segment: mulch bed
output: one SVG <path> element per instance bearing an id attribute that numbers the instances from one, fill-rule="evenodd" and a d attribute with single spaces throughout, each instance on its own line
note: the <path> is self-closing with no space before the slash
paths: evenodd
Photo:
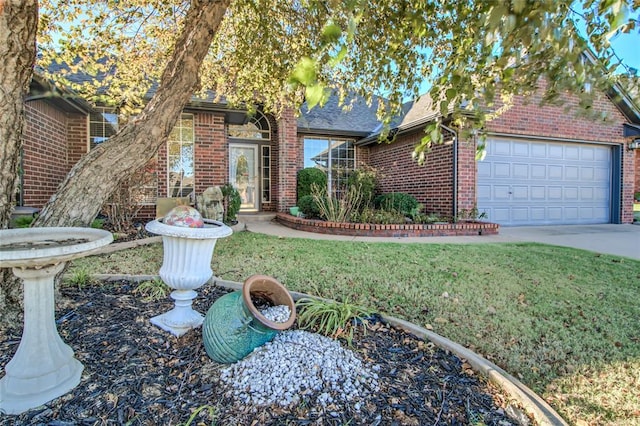
<path id="1" fill-rule="evenodd" d="M 359 413 L 348 410 L 336 411 L 303 403 L 289 410 L 275 407 L 262 407 L 252 414 L 252 407 L 242 407 L 225 394 L 227 390 L 218 380 L 218 371 L 225 366 L 209 360 L 203 347 L 201 329 L 194 330 L 177 339 L 149 323 L 149 318 L 170 309 L 171 301 L 145 302 L 133 292 L 137 283 L 117 282 L 80 288 L 64 287 L 56 314 L 60 336 L 75 350 L 75 355 L 85 366 L 80 385 L 65 395 L 47 404 L 17 416 L 3 415 L 0 419 L 1 425 L 174 425 L 185 424 L 196 410 L 205 406 L 215 407 L 213 411 L 202 409 L 191 424 L 249 425 L 466 425 L 471 424 L 502 425 L 521 424 L 507 416 L 507 412 L 529 422 L 521 411 L 509 404 L 509 398 L 474 373 L 468 364 L 454 355 L 372 318 L 365 333 L 355 333 L 352 349 L 364 360 L 380 365 L 380 392 L 368 399 Z M 0 366 L 4 367 L 16 351 L 20 339 L 21 329 L 0 331 Z M 226 293 L 226 289 L 207 285 L 200 289 L 193 307 L 204 313 L 217 298 Z"/>

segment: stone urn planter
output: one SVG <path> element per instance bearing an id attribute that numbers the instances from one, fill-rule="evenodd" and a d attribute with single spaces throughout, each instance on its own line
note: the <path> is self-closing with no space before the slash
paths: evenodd
<path id="1" fill-rule="evenodd" d="M 198 295 L 194 290 L 206 283 L 212 276 L 211 262 L 217 239 L 232 235 L 232 229 L 219 221 L 204 219 L 204 226 L 199 228 L 193 228 L 170 225 L 163 223 L 161 219 L 148 222 L 145 227 L 147 231 L 162 236 L 164 253 L 163 258 L 163 263 L 159 272 L 161 279 L 174 290 L 171 294 L 171 298 L 176 302 L 174 308 L 168 312 L 151 318 L 151 323 L 179 337 L 202 324 L 204 316 L 192 308 L 192 301 Z"/>
<path id="2" fill-rule="evenodd" d="M 203 327 L 203 342 L 208 356 L 215 361 L 221 363 L 233 363 L 243 358 L 256 348 L 273 339 L 278 333 L 291 327 L 295 321 L 296 315 L 295 304 L 290 294 L 284 286 L 272 277 L 261 275 L 255 275 L 248 278 L 243 285 L 242 291 L 236 291 L 222 296 L 211 306 L 206 315 Z M 289 318 L 282 322 L 276 322 L 265 317 L 254 303 L 255 299 L 261 299 L 273 306 L 283 305 L 288 307 L 290 312 Z"/>
<path id="3" fill-rule="evenodd" d="M 113 241 L 112 234 L 104 230 L 88 228 L 60 227 L 45 228 L 31 228 L 0 230 L 0 268 L 12 268 L 14 274 L 23 280 L 24 292 L 24 324 L 22 337 L 15 355 L 5 367 L 5 375 L 0 381 L 0 411 L 9 414 L 18 414 L 41 405 L 66 393 L 79 384 L 83 366 L 74 356 L 73 350 L 61 340 L 56 327 L 54 305 L 54 279 L 68 261 L 88 255 Z"/>

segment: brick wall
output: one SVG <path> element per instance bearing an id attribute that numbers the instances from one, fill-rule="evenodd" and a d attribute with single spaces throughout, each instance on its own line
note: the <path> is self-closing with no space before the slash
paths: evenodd
<path id="1" fill-rule="evenodd" d="M 375 167 L 381 174 L 379 185 L 380 191 L 384 193 L 393 192 L 404 192 L 413 196 L 425 206 L 425 211 L 443 216 L 451 217 L 453 210 L 453 144 L 435 145 L 422 166 L 412 159 L 412 153 L 414 148 L 420 141 L 424 134 L 421 128 L 418 132 L 398 136 L 397 140 L 391 144 L 383 143 L 371 145 L 368 154 L 369 165 Z"/>
<path id="2" fill-rule="evenodd" d="M 285 109 L 278 123 L 278 142 L 279 148 L 277 157 L 272 155 L 272 159 L 277 160 L 279 166 L 277 175 L 278 187 L 277 198 L 277 211 L 288 211 L 288 208 L 296 204 L 296 175 L 302 156 L 302 145 L 297 135 L 297 122 L 293 109 Z"/>
<path id="3" fill-rule="evenodd" d="M 86 115 L 80 114 L 68 114 L 56 108 L 45 100 L 37 100 L 25 104 L 25 125 L 23 143 L 23 205 L 41 208 L 55 192 L 71 168 L 87 151 L 87 122 Z"/>
<path id="4" fill-rule="evenodd" d="M 634 160 L 635 162 L 634 171 L 635 169 L 635 177 L 634 192 L 640 192 L 640 149 L 636 149 L 634 154 L 635 158 Z"/>
<path id="5" fill-rule="evenodd" d="M 223 186 L 228 180 L 228 145 L 226 142 L 226 136 L 225 119 L 223 114 L 203 113 L 194 114 L 195 154 L 195 190 L 196 194 L 200 194 L 207 188 L 213 186 Z"/>

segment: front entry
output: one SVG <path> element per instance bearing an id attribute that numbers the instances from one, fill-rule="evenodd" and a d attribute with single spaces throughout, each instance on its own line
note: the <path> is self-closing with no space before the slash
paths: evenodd
<path id="1" fill-rule="evenodd" d="M 258 211 L 259 207 L 260 185 L 258 161 L 259 158 L 258 145 L 246 144 L 235 144 L 230 144 L 229 179 L 231 183 L 239 192 L 241 199 L 241 211 Z"/>

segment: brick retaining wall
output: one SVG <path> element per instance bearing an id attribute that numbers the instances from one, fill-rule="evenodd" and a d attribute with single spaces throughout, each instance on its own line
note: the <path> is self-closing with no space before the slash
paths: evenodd
<path id="1" fill-rule="evenodd" d="M 499 230 L 498 224 L 484 222 L 464 222 L 449 224 L 389 224 L 337 223 L 299 218 L 285 213 L 278 213 L 275 218 L 279 223 L 290 228 L 303 231 L 326 234 L 356 236 L 385 237 L 423 237 L 497 235 Z"/>

